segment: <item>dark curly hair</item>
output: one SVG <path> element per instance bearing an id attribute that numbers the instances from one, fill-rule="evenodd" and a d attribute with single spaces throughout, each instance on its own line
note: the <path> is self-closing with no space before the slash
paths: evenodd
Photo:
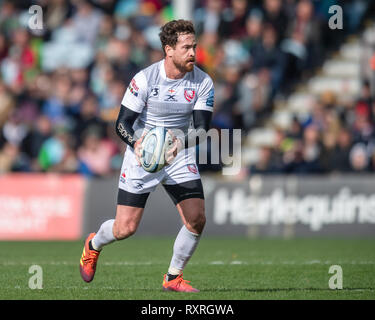
<path id="1" fill-rule="evenodd" d="M 165 55 L 165 46 L 168 45 L 174 48 L 178 40 L 178 36 L 182 34 L 194 34 L 195 36 L 195 30 L 192 22 L 187 20 L 180 19 L 178 20 L 173 20 L 167 23 L 163 26 L 161 27 L 161 31 L 159 34 L 160 39 L 164 53 Z"/>

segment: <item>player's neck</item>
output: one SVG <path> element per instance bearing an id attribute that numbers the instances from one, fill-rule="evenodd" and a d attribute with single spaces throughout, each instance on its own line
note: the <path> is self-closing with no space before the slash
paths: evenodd
<path id="1" fill-rule="evenodd" d="M 166 75 L 167 78 L 172 79 L 176 79 L 174 80 L 180 79 L 184 77 L 186 73 L 186 71 L 182 71 L 177 68 L 171 60 L 167 59 L 165 59 L 164 62 L 164 67 Z"/>

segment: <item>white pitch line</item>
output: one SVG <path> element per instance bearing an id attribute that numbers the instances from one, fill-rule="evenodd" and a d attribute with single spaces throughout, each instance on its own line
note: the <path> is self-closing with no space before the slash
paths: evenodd
<path id="1" fill-rule="evenodd" d="M 215 265 L 221 265 L 225 263 L 222 261 L 213 261 L 208 264 Z"/>
<path id="2" fill-rule="evenodd" d="M 225 261 L 215 260 L 217 261 L 199 262 L 190 262 L 189 265 L 281 265 L 279 264 L 288 265 L 314 265 L 312 264 L 321 265 L 343 264 L 356 265 L 375 265 L 375 261 L 334 261 L 336 260 L 328 261 L 313 260 L 305 261 L 266 261 L 268 260 L 260 261 L 246 261 L 236 260 L 224 262 Z M 26 266 L 37 265 L 44 266 L 42 265 L 61 266 L 74 266 L 78 265 L 78 262 L 64 261 L 32 261 L 28 262 L 24 261 L 20 262 L 16 261 L 7 261 L 5 262 L 0 262 L 0 266 Z M 120 261 L 116 262 L 102 262 L 101 265 L 110 266 L 141 266 L 160 265 L 164 265 L 168 264 L 167 261 L 159 261 L 155 262 L 151 261 L 138 262 L 128 261 Z"/>
<path id="3" fill-rule="evenodd" d="M 125 294 L 128 290 L 132 291 L 125 287 L 114 287 L 108 286 L 102 287 L 96 287 L 88 288 L 90 287 L 69 286 L 47 286 L 42 289 L 37 291 L 39 292 L 43 292 L 43 290 L 57 289 L 62 290 L 90 290 L 94 291 L 103 290 L 120 290 L 124 292 Z M 30 291 L 30 288 L 26 286 L 24 287 L 18 286 L 14 286 L 16 287 L 2 287 L 2 289 L 8 289 L 6 290 L 13 289 L 29 291 Z M 352 291 L 362 292 L 367 291 L 375 291 L 375 289 L 371 288 L 368 288 L 364 289 L 349 289 Z M 153 288 L 139 288 L 137 289 L 154 290 L 154 288 Z M 310 289 L 306 289 L 304 290 L 308 290 Z"/>
<path id="4" fill-rule="evenodd" d="M 111 290 L 127 290 L 124 288 L 107 286 L 98 288 L 98 287 L 89 288 L 89 287 L 69 286 L 45 286 L 47 287 L 43 287 L 41 291 L 44 289 L 63 289 L 70 290 L 74 289 L 93 290 L 100 290 L 104 289 Z M 12 287 L 5 287 L 1 289 L 13 289 L 26 290 L 30 290 L 30 288 L 26 286 L 24 287 L 19 286 L 16 286 Z"/>
<path id="5" fill-rule="evenodd" d="M 16 266 L 20 265 L 29 266 L 34 264 L 37 265 L 46 265 L 67 266 L 71 266 L 78 265 L 79 261 L 74 262 L 62 261 L 36 261 L 24 262 L 8 261 L 6 262 L 0 262 L 0 266 Z M 132 266 L 153 265 L 163 265 L 167 263 L 165 262 L 153 262 L 149 261 L 143 262 L 135 262 L 126 261 L 122 262 L 104 262 L 100 263 L 103 265 L 110 266 Z"/>

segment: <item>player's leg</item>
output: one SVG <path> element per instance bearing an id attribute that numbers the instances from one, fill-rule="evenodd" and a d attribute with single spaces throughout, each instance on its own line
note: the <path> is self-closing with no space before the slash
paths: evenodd
<path id="1" fill-rule="evenodd" d="M 93 280 L 96 270 L 96 266 L 100 252 L 104 246 L 109 244 L 117 240 L 125 239 L 134 234 L 137 229 L 143 214 L 144 209 L 149 193 L 135 194 L 119 189 L 118 197 L 118 201 L 115 219 L 111 219 L 104 222 L 100 227 L 97 233 L 91 233 L 86 240 L 82 255 L 80 262 L 80 272 L 84 281 L 89 282 Z"/>
<path id="2" fill-rule="evenodd" d="M 168 280 L 174 279 L 185 270 L 184 269 L 197 247 L 206 221 L 204 211 L 204 200 L 197 198 L 190 198 L 182 201 L 176 205 L 184 224 L 180 230 L 176 238 L 173 249 L 173 253 L 168 272 Z"/>
<path id="3" fill-rule="evenodd" d="M 192 233 L 197 234 L 201 234 L 204 228 L 206 220 L 205 213 L 205 206 L 204 199 L 198 198 L 190 198 L 179 202 L 176 206 L 180 214 L 185 227 Z"/>
<path id="4" fill-rule="evenodd" d="M 158 176 L 152 175 L 147 172 L 140 167 L 131 148 L 127 148 L 124 157 L 119 180 L 119 184 L 116 215 L 115 219 L 111 219 L 104 222 L 100 227 L 98 233 L 91 233 L 86 240 L 82 256 L 80 262 L 80 270 L 83 280 L 87 282 L 92 281 L 94 276 L 99 255 L 103 247 L 117 240 L 124 239 L 134 234 L 140 222 L 147 199 L 149 195 L 155 188 L 159 181 Z"/>
<path id="5" fill-rule="evenodd" d="M 176 205 L 184 224 L 177 235 L 173 248 L 173 253 L 167 275 L 164 276 L 163 288 L 167 290 L 180 291 L 197 292 L 198 290 L 193 288 L 182 279 L 182 274 L 185 267 L 197 247 L 206 221 L 205 214 L 203 187 L 200 179 L 174 185 L 166 185 L 164 186 L 170 196 Z"/>
<path id="6" fill-rule="evenodd" d="M 101 251 L 104 246 L 109 244 L 117 240 L 122 240 L 127 238 L 135 233 L 137 229 L 143 213 L 144 208 L 140 208 L 136 207 L 121 205 L 117 205 L 116 218 L 105 221 L 101 226 L 96 234 L 92 239 L 90 245 L 91 248 L 97 251 Z"/>
<path id="7" fill-rule="evenodd" d="M 137 194 L 120 189 L 118 191 L 117 207 L 115 219 L 111 219 L 104 222 L 97 233 L 93 238 L 91 242 L 92 248 L 95 250 L 100 251 L 102 247 L 115 241 L 125 239 L 134 234 L 137 229 L 143 213 L 145 205 L 149 195 L 149 192 L 145 193 Z"/>

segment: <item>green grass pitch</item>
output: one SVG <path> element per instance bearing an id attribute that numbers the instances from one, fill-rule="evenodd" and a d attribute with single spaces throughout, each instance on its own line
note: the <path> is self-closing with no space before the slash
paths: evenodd
<path id="1" fill-rule="evenodd" d="M 213 299 L 222 300 L 243 299 L 247 300 L 258 299 L 375 299 L 375 239 L 295 239 L 291 240 L 273 239 L 220 238 L 203 237 L 195 254 L 185 269 L 184 277 L 202 292 L 194 294 L 167 292 L 161 291 L 162 277 L 168 267 L 171 256 L 174 238 L 151 238 L 135 236 L 131 238 L 105 247 L 100 257 L 95 278 L 90 284 L 81 281 L 78 265 L 83 246 L 83 241 L 71 242 L 0 242 L 0 300 L 7 299 L 140 299 L 148 300 L 167 299 Z M 328 272 L 331 265 L 341 265 L 343 272 L 343 290 L 329 290 L 328 281 L 331 276 Z M 28 288 L 29 278 L 33 275 L 28 273 L 29 267 L 35 264 L 41 266 L 43 271 L 43 290 Z"/>

